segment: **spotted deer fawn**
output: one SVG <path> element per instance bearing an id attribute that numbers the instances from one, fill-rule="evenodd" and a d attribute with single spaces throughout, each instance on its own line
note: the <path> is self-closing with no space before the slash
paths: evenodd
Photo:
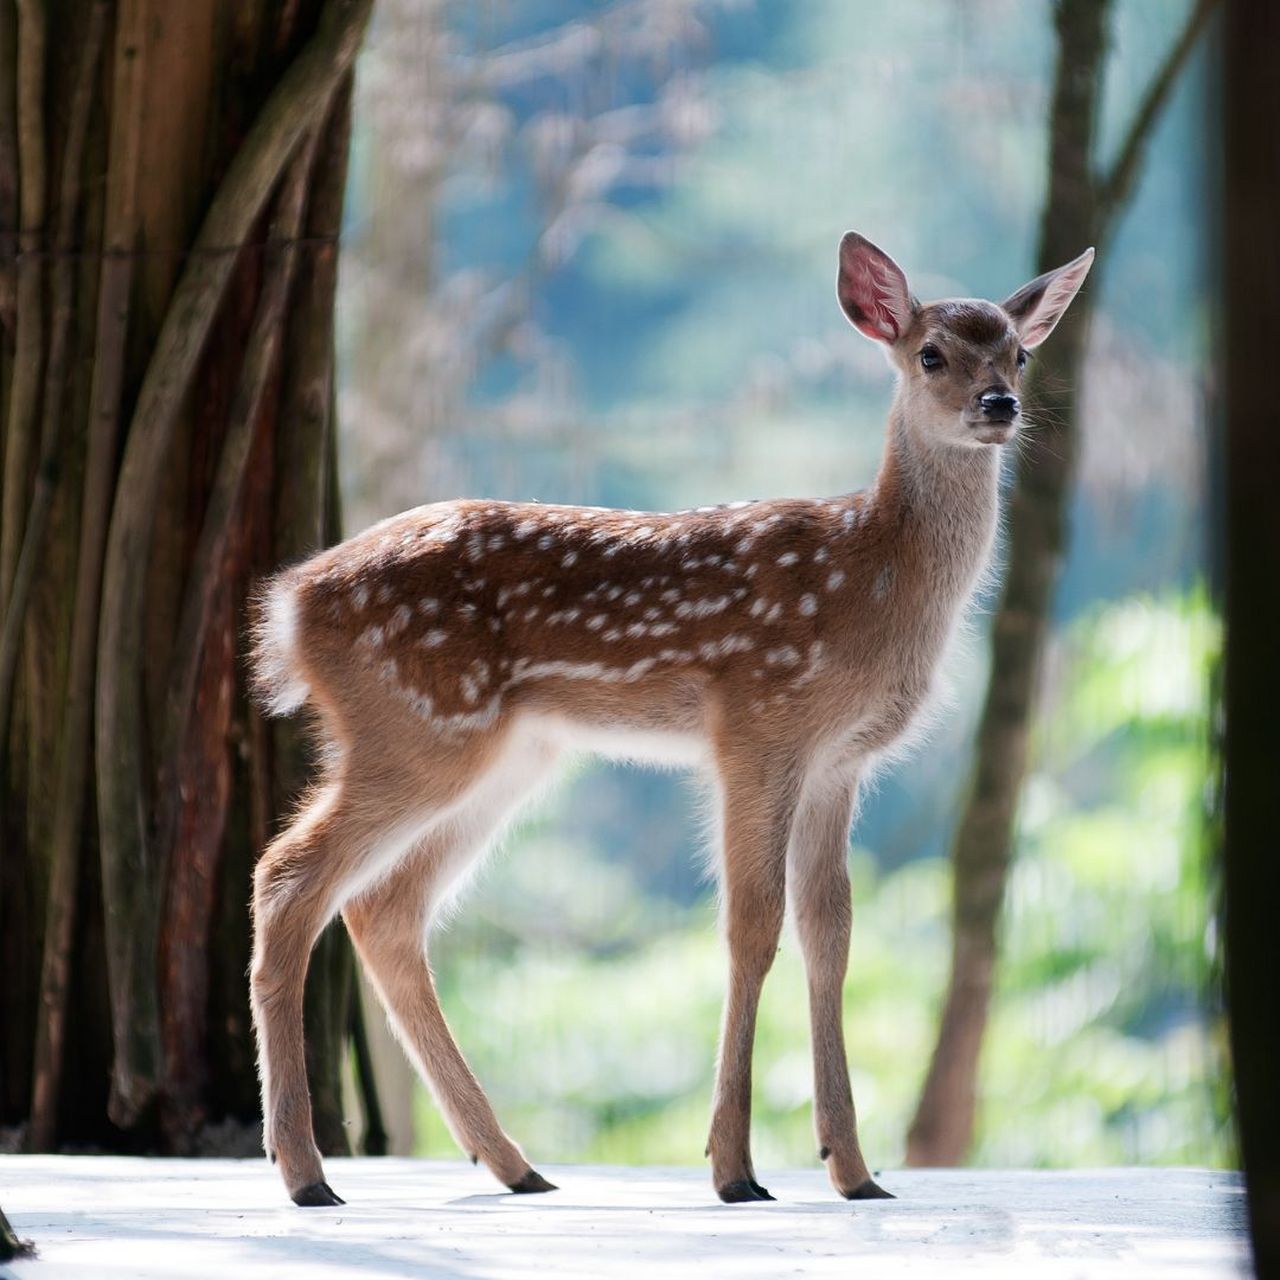
<path id="1" fill-rule="evenodd" d="M 482 501 L 439 502 L 394 517 L 274 578 L 262 596 L 253 664 L 261 699 L 277 715 L 310 705 L 327 746 L 324 777 L 294 821 L 263 854 L 255 872 L 252 1007 L 259 1043 L 266 1145 L 298 1205 L 342 1204 L 325 1181 L 313 1133 L 304 1059 L 303 986 L 310 951 L 324 924 L 340 910 L 368 974 L 462 1149 L 516 1193 L 553 1190 L 504 1131 L 453 1039 L 437 999 L 426 950 L 432 916 L 454 881 L 569 750 L 701 765 L 716 788 L 729 975 L 708 1148 L 715 1189 L 724 1202 L 772 1199 L 757 1180 L 749 1148 L 752 1049 L 758 1000 L 778 944 L 788 892 L 809 977 L 817 1142 L 835 1188 L 850 1200 L 888 1196 L 870 1177 L 858 1140 L 841 1023 L 851 913 L 846 854 L 859 780 L 905 734 L 927 700 L 944 647 L 991 553 L 997 524 L 999 450 L 1019 424 L 1018 384 L 1028 352 L 1048 336 L 1087 276 L 1093 251 L 1032 281 L 1001 304 L 965 299 L 919 304 L 895 262 L 853 231 L 839 248 L 838 298 L 852 325 L 884 347 L 898 375 L 883 463 L 871 488 L 836 499 L 739 502 L 670 514 Z"/>

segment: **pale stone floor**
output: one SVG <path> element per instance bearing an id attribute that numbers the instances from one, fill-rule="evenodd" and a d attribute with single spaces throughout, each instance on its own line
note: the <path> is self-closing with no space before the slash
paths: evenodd
<path id="1" fill-rule="evenodd" d="M 327 1178 L 348 1204 L 334 1209 L 295 1209 L 266 1161 L 178 1161 L 104 1157 L 0 1156 L 0 1203 L 20 1233 L 36 1240 L 40 1260 L 0 1266 L 0 1275 L 21 1280 L 220 1277 L 226 1280 L 264 1280 L 268 1277 L 545 1277 L 549 1280 L 604 1280 L 608 1277 L 733 1277 L 738 1280 L 801 1276 L 880 1277 L 978 1275 L 986 1277 L 1194 1277 L 1248 1275 L 1244 1195 L 1238 1174 L 1189 1169 L 1117 1169 L 1059 1172 L 925 1171 L 885 1172 L 879 1180 L 898 1200 L 850 1203 L 835 1198 L 821 1170 L 760 1173 L 778 1202 L 724 1206 L 715 1199 L 704 1170 L 565 1166 L 540 1169 L 562 1188 L 547 1195 L 510 1196 L 470 1164 L 398 1159 L 329 1160 Z"/>

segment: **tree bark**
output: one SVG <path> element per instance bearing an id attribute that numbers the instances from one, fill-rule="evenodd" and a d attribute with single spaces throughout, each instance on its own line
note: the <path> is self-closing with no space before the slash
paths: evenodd
<path id="1" fill-rule="evenodd" d="M 328 0 L 316 34 L 282 77 L 242 145 L 210 205 L 171 300 L 139 394 L 123 458 L 107 544 L 99 644 L 97 718 L 99 831 L 108 935 L 108 978 L 112 999 L 115 1045 L 110 1112 L 115 1124 L 132 1126 L 153 1096 L 161 1074 L 160 1026 L 154 981 L 162 880 L 151 838 L 147 787 L 146 728 L 141 688 L 144 645 L 144 597 L 152 520 L 172 430 L 239 255 L 289 158 L 307 131 L 323 114 L 334 89 L 352 63 L 370 12 L 371 0 Z"/>
<path id="2" fill-rule="evenodd" d="M 975 771 L 952 843 L 953 888 L 951 965 L 935 1046 L 908 1136 L 906 1163 L 917 1166 L 962 1164 L 972 1143 L 977 1101 L 978 1066 L 997 972 L 999 927 L 1012 855 L 1017 804 L 1027 765 L 1028 735 L 1055 588 L 1067 547 L 1069 507 L 1080 440 L 1078 402 L 1089 324 L 1106 256 L 1101 256 L 1092 277 L 1032 366 L 1027 388 L 1031 424 L 1019 456 L 1007 520 L 1008 565 L 992 632 L 990 676 L 977 735 Z M 1040 231 L 1036 273 L 1051 270 L 1109 234 L 1130 197 L 1149 135 L 1215 1 L 1199 0 L 1143 98 L 1110 175 L 1100 175 L 1093 154 L 1101 98 L 1111 0 L 1062 0 L 1056 11 L 1057 58 L 1049 125 L 1048 183 Z M 1035 410 L 1051 398 L 1054 407 L 1040 419 Z"/>
<path id="3" fill-rule="evenodd" d="M 248 1150 L 258 1119 L 255 1057 L 247 1012 L 248 902 L 253 857 L 279 820 L 272 731 L 250 711 L 245 684 L 244 619 L 253 580 L 330 537 L 334 285 L 349 132 L 351 68 L 373 0 L 195 1 L 175 11 L 166 0 L 65 0 L 57 18 L 72 47 L 45 38 L 43 3 L 0 0 L 0 400 L 5 458 L 0 487 L 0 722 L 1 936 L 5 977 L 0 1055 L 0 1126 L 28 1125 L 28 1147 L 54 1150 L 61 1142 L 138 1151 Z M 318 1006 L 316 1125 L 328 1149 L 346 1149 L 338 1081 L 350 1044 L 349 946 L 340 934 L 312 981 Z M 301 484 L 283 484 L 276 469 L 284 459 Z"/>
<path id="4" fill-rule="evenodd" d="M 1280 1276 L 1280 1024 L 1276 1014 L 1275 974 L 1280 970 L 1280 933 L 1275 924 L 1275 904 L 1280 898 L 1280 865 L 1274 848 L 1280 823 L 1280 736 L 1280 668 L 1276 661 L 1276 639 L 1280 629 L 1280 509 L 1273 490 L 1280 471 L 1280 435 L 1276 428 L 1275 389 L 1268 358 L 1280 339 L 1280 251 L 1274 231 L 1280 222 L 1280 136 L 1271 125 L 1280 115 L 1280 83 L 1273 54 L 1280 39 L 1280 8 L 1235 0 L 1227 6 L 1223 87 L 1225 125 L 1224 296 L 1220 342 L 1226 410 L 1225 566 L 1226 570 L 1225 741 L 1225 961 L 1239 1141 L 1245 1175 L 1256 1275 L 1264 1280 Z"/>

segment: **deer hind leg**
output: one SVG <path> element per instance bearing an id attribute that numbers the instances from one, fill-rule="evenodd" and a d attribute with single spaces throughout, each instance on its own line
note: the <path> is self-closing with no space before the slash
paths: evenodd
<path id="1" fill-rule="evenodd" d="M 254 945 L 251 969 L 251 1005 L 258 1043 L 264 1119 L 264 1146 L 279 1168 L 292 1200 L 301 1205 L 342 1204 L 324 1180 L 320 1154 L 315 1144 L 304 1054 L 303 990 L 310 954 L 319 933 L 347 898 L 395 865 L 457 793 L 470 753 L 460 751 L 450 773 L 425 790 L 418 772 L 406 766 L 392 772 L 383 761 L 364 767 L 348 760 L 259 859 L 254 878 Z"/>
<path id="2" fill-rule="evenodd" d="M 843 989 L 847 968 L 851 928 L 851 891 L 847 868 L 848 838 L 856 793 L 856 781 L 832 781 L 824 786 L 815 785 L 802 799 L 789 851 L 789 883 L 796 923 L 808 977 L 815 1088 L 814 1118 L 820 1156 L 838 1193 L 849 1199 L 892 1198 L 871 1179 L 859 1145 L 843 1032 Z"/>
<path id="3" fill-rule="evenodd" d="M 759 996 L 777 950 L 785 906 L 785 871 L 787 840 L 794 806 L 794 776 L 788 769 L 776 774 L 752 761 L 725 760 L 722 755 L 720 770 L 723 793 L 723 913 L 730 971 L 721 1035 L 708 1153 L 711 1159 L 714 1186 L 723 1202 L 773 1199 L 756 1180 L 750 1152 L 750 1117 L 752 1082 L 752 1056 Z"/>
<path id="4" fill-rule="evenodd" d="M 497 1179 L 517 1193 L 548 1191 L 556 1188 L 533 1169 L 519 1147 L 503 1131 L 486 1096 L 454 1040 L 437 998 L 426 949 L 430 920 L 458 873 L 489 844 L 521 801 L 547 776 L 559 755 L 556 748 L 533 742 L 506 753 L 456 811 L 431 830 L 387 880 L 348 903 L 343 911 L 347 927 L 399 1039 L 433 1095 L 460 1148 L 475 1161 L 483 1161 Z"/>

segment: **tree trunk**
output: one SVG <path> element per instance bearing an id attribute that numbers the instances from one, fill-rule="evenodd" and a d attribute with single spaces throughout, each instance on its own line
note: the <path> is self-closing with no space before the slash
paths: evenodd
<path id="1" fill-rule="evenodd" d="M 1275 729 L 1280 711 L 1280 668 L 1276 661 L 1276 638 L 1280 631 L 1280 511 L 1273 492 L 1280 469 L 1280 435 L 1276 428 L 1275 387 L 1268 360 L 1273 337 L 1280 341 L 1280 255 L 1275 230 L 1280 221 L 1280 135 L 1267 126 L 1280 112 L 1280 82 L 1275 73 L 1274 51 L 1280 38 L 1280 8 L 1237 1 L 1228 6 L 1224 64 L 1225 170 L 1223 331 L 1220 338 L 1226 404 L 1225 558 L 1226 562 L 1225 903 L 1225 960 L 1240 1151 L 1246 1176 L 1256 1275 L 1265 1279 L 1280 1276 L 1280 1022 L 1276 1015 L 1275 975 L 1280 967 L 1280 933 L 1275 926 L 1275 905 L 1280 896 L 1280 865 L 1274 848 L 1280 823 L 1280 740 Z"/>
<path id="2" fill-rule="evenodd" d="M 245 609 L 253 581 L 340 532 L 328 498 L 332 445 L 334 279 L 349 133 L 351 69 L 373 0 L 191 0 L 60 0 L 0 0 L 0 372 L 4 473 L 0 488 L 0 836 L 6 849 L 0 887 L 6 1039 L 0 1051 L 0 1125 L 29 1125 L 28 1146 L 39 1151 L 65 1143 L 189 1153 L 206 1147 L 210 1126 L 256 1129 L 257 1093 L 246 986 L 252 861 L 302 780 L 297 762 L 288 787 L 274 785 L 279 752 L 245 695 Z M 338 1079 L 349 1041 L 349 946 L 339 933 L 315 967 L 317 1126 L 327 1150 L 346 1149 Z M 53 19 L 70 40 L 44 38 Z"/>
<path id="3" fill-rule="evenodd" d="M 972 1143 L 977 1097 L 977 1072 L 997 969 L 999 926 L 1011 859 L 1018 797 L 1026 771 L 1028 736 L 1055 589 L 1068 542 L 1067 522 L 1081 432 L 1077 407 L 1090 319 L 1106 256 L 1103 252 L 1091 280 L 1033 364 L 1026 392 L 1032 426 L 1021 448 L 1007 520 L 1008 566 L 991 638 L 991 672 L 977 735 L 974 775 L 952 843 L 953 887 L 951 968 L 934 1050 L 907 1141 L 907 1164 L 920 1166 L 962 1164 Z M 1110 172 L 1099 174 L 1093 151 L 1103 85 L 1111 0 L 1061 0 L 1056 12 L 1057 58 L 1049 125 L 1048 181 L 1037 255 L 1037 273 L 1057 267 L 1097 241 L 1106 240 L 1129 199 L 1151 129 L 1212 8 L 1214 0 L 1199 0 L 1143 98 Z M 1041 419 L 1035 411 L 1049 400 L 1053 406 Z"/>

